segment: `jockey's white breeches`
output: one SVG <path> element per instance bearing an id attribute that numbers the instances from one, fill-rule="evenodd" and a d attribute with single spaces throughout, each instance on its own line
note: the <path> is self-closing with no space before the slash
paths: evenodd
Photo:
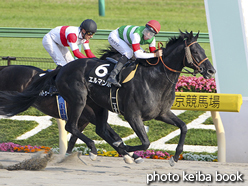
<path id="1" fill-rule="evenodd" d="M 111 46 L 115 48 L 117 51 L 123 55 L 125 55 L 128 59 L 132 58 L 133 54 L 134 54 L 132 49 L 131 46 L 129 46 L 126 42 L 122 40 L 119 36 L 118 30 L 116 30 L 118 29 L 114 30 L 109 34 L 108 39 L 109 42 Z"/>
<path id="2" fill-rule="evenodd" d="M 69 62 L 73 61 L 74 59 L 71 53 L 67 47 L 61 46 L 54 42 L 50 35 L 50 33 L 47 33 L 43 38 L 42 43 L 47 52 L 49 53 L 53 60 L 57 65 L 59 65 L 63 66 Z"/>

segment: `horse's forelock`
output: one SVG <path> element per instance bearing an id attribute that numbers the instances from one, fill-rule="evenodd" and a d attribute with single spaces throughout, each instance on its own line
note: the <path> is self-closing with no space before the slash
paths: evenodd
<path id="1" fill-rule="evenodd" d="M 197 41 L 197 40 L 199 36 L 199 32 L 200 32 L 199 30 L 195 37 L 193 34 L 193 31 L 190 32 L 186 31 L 185 32 L 185 33 L 180 30 L 180 36 L 185 39 L 189 39 L 187 40 L 191 42 L 192 41 Z"/>

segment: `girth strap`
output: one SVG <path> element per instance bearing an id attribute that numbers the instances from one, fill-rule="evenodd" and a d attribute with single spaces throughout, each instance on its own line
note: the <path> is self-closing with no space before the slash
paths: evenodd
<path id="1" fill-rule="evenodd" d="M 112 110 L 113 111 L 118 114 L 120 114 L 118 103 L 118 95 L 119 87 L 118 89 L 116 88 L 110 88 L 110 99 Z"/>

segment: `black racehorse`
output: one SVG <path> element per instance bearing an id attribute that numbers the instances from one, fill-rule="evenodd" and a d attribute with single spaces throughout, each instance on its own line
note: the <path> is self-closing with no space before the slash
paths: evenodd
<path id="1" fill-rule="evenodd" d="M 108 115 L 108 110 L 113 111 L 110 99 L 110 88 L 96 85 L 89 82 L 89 73 L 100 61 L 93 59 L 79 59 L 70 63 L 58 70 L 53 71 L 35 81 L 22 93 L 16 95 L 12 95 L 5 92 L 0 92 L 0 114 L 11 116 L 16 114 L 25 110 L 35 102 L 40 99 L 39 94 L 54 78 L 60 95 L 67 101 L 68 107 L 68 120 L 65 129 L 85 142 L 85 137 L 78 128 L 78 122 L 80 122 L 80 117 L 83 113 L 91 123 L 96 124 L 96 133 L 115 148 L 120 155 L 129 156 L 128 152 L 132 152 L 138 150 L 146 150 L 149 146 L 150 142 L 145 131 L 143 121 L 154 119 L 162 121 L 179 127 L 181 131 L 179 142 L 174 157 L 170 160 L 171 165 L 178 161 L 179 156 L 183 150 L 183 146 L 187 130 L 186 124 L 170 111 L 172 105 L 175 97 L 175 85 L 184 66 L 194 69 L 195 73 L 201 73 L 204 78 L 210 78 L 215 74 L 215 70 L 206 56 L 205 52 L 197 41 L 199 33 L 194 37 L 192 32 L 181 33 L 179 37 L 171 39 L 163 50 L 163 57 L 159 58 L 153 58 L 148 60 L 138 59 L 135 62 L 140 64 L 133 79 L 123 85 L 118 91 L 118 99 L 117 101 L 120 112 L 129 123 L 139 138 L 142 144 L 137 146 L 129 146 L 124 144 L 116 133 L 111 128 L 107 123 Z"/>

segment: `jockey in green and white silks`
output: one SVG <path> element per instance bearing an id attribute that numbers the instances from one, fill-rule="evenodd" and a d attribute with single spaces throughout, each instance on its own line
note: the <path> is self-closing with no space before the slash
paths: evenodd
<path id="1" fill-rule="evenodd" d="M 149 48 L 150 52 L 153 52 L 155 49 L 156 41 L 154 35 L 152 38 L 145 40 L 143 36 L 143 33 L 146 28 L 145 26 L 139 26 L 141 27 L 128 25 L 129 26 L 122 26 L 117 29 L 118 33 L 117 37 L 119 36 L 120 40 L 121 38 L 120 42 L 117 43 L 122 46 L 116 48 L 120 49 L 120 51 L 119 52 L 127 57 L 129 60 L 133 55 L 137 58 L 150 58 L 154 57 L 154 54 L 148 53 L 144 53 L 144 52 L 140 46 L 140 45 L 149 44 Z M 114 33 L 110 34 L 109 41 L 111 44 L 111 39 L 114 37 L 110 37 L 117 32 L 112 32 Z M 121 51 L 122 47 L 124 50 L 123 54 Z M 124 44 L 123 42 L 124 40 Z M 130 47 L 131 45 L 131 49 Z"/>
<path id="2" fill-rule="evenodd" d="M 162 51 L 160 50 L 155 53 L 145 53 L 143 49 L 139 46 L 142 45 L 149 44 L 149 48 L 150 52 L 152 52 L 156 50 L 155 44 L 156 45 L 155 35 L 159 32 L 161 27 L 158 21 L 154 20 L 150 20 L 146 25 L 147 26 L 134 26 L 130 25 L 122 26 L 112 31 L 109 35 L 108 40 L 111 46 L 117 50 L 117 51 L 123 55 L 119 60 L 115 68 L 111 73 L 108 79 L 106 80 L 111 84 L 113 84 L 118 87 L 122 87 L 121 86 L 116 80 L 116 76 L 127 61 L 134 56 L 136 57 L 134 58 L 140 58 L 145 59 L 157 57 L 162 56 Z"/>

